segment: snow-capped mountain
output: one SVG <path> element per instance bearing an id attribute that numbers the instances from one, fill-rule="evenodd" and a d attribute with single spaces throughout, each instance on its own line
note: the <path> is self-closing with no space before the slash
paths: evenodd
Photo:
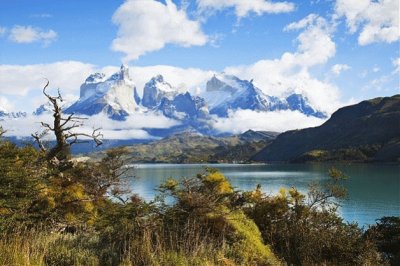
<path id="1" fill-rule="evenodd" d="M 312 107 L 309 103 L 307 98 L 300 94 L 292 94 L 285 98 L 285 99 L 283 103 L 285 107 L 285 109 L 287 105 L 287 109 L 294 111 L 298 111 L 308 116 L 313 116 L 319 118 L 327 118 L 327 115 L 323 112 L 317 110 Z"/>
<path id="2" fill-rule="evenodd" d="M 144 107 L 151 108 L 155 108 L 160 105 L 163 99 L 172 100 L 179 92 L 173 88 L 169 83 L 165 82 L 162 75 L 158 75 L 150 80 L 150 81 L 145 84 L 143 91 L 143 98 L 141 99 L 141 103 Z"/>
<path id="3" fill-rule="evenodd" d="M 0 109 L 0 121 L 4 119 L 11 119 L 22 118 L 27 116 L 27 113 L 25 112 L 7 112 L 6 110 L 2 109 Z"/>
<path id="4" fill-rule="evenodd" d="M 205 92 L 203 95 L 209 105 L 210 113 L 222 117 L 226 117 L 229 110 L 245 109 L 265 111 L 271 111 L 275 105 L 280 102 L 278 98 L 265 95 L 262 91 L 253 85 L 252 81 L 242 80 L 234 76 L 228 75 L 214 75 L 207 83 Z"/>
<path id="5" fill-rule="evenodd" d="M 102 112 L 107 114 L 111 119 L 122 120 L 127 116 L 140 109 L 137 102 L 137 92 L 135 96 L 135 86 L 133 82 L 130 78 L 128 69 L 123 64 L 119 71 L 107 79 L 103 73 L 97 73 L 90 76 L 86 79 L 84 84 L 81 85 L 80 90 L 80 99 L 64 111 L 67 113 L 74 113 L 88 115 L 93 115 Z"/>
<path id="6" fill-rule="evenodd" d="M 143 98 L 141 99 L 138 97 L 140 104 L 143 108 L 147 108 L 147 112 L 152 112 L 179 121 L 180 125 L 167 130 L 158 130 L 146 129 L 153 134 L 164 136 L 184 130 L 192 130 L 207 134 L 212 134 L 213 130 L 209 123 L 210 118 L 207 105 L 204 99 L 198 96 L 194 96 L 189 92 L 182 92 L 175 88 L 165 81 L 163 75 L 158 75 L 150 79 L 150 81 L 146 83 L 143 89 Z"/>
<path id="7" fill-rule="evenodd" d="M 26 117 L 26 112 L 8 112 L 4 107 L 0 106 L 0 121 L 4 119 L 13 119 L 17 118 Z"/>
<path id="8" fill-rule="evenodd" d="M 205 94 L 202 95 L 206 100 L 209 105 L 210 114 L 214 114 L 220 117 L 227 117 L 229 110 L 247 109 L 261 111 L 271 111 L 286 110 L 299 111 L 308 116 L 314 116 L 320 118 L 326 118 L 327 115 L 314 109 L 308 102 L 307 98 L 299 94 L 292 94 L 285 98 L 281 99 L 276 97 L 265 95 L 259 88 L 255 87 L 252 81 L 242 80 L 234 76 L 228 75 L 215 75 L 207 82 Z"/>
<path id="9" fill-rule="evenodd" d="M 177 132 L 191 130 L 206 134 L 214 134 L 218 133 L 213 127 L 214 121 L 219 118 L 226 118 L 238 110 L 251 110 L 263 112 L 270 112 L 282 110 L 298 111 L 308 116 L 314 116 L 320 118 L 326 118 L 325 114 L 317 110 L 310 105 L 306 97 L 300 94 L 292 94 L 283 98 L 267 95 L 254 85 L 252 81 L 242 80 L 232 75 L 216 74 L 207 82 L 204 92 L 198 95 L 194 95 L 187 91 L 179 90 L 166 81 L 162 75 L 158 75 L 152 78 L 144 85 L 142 97 L 140 96 L 134 83 L 129 76 L 128 68 L 122 65 L 119 71 L 107 78 L 102 72 L 90 75 L 80 87 L 80 99 L 65 109 L 65 113 L 73 113 L 91 116 L 100 113 L 104 113 L 110 118 L 116 120 L 125 120 L 128 116 L 139 113 L 166 117 L 178 121 L 179 124 L 167 129 L 153 128 L 144 128 L 150 135 L 163 137 Z M 45 112 L 51 112 L 51 105 L 42 105 L 33 114 L 39 115 Z"/>
<path id="10" fill-rule="evenodd" d="M 75 113 L 87 115 L 92 115 L 103 112 L 113 119 L 122 120 L 127 116 L 136 112 L 157 112 L 167 117 L 186 123 L 190 120 L 192 125 L 195 120 L 210 120 L 212 115 L 219 117 L 227 117 L 230 110 L 235 111 L 239 109 L 247 110 L 266 111 L 289 110 L 301 112 L 308 116 L 314 116 L 320 118 L 326 118 L 325 114 L 313 108 L 305 97 L 300 94 L 292 94 L 285 98 L 280 98 L 264 94 L 261 89 L 257 88 L 252 81 L 242 80 L 234 76 L 222 74 L 215 75 L 207 82 L 205 91 L 199 95 L 192 95 L 188 92 L 179 91 L 168 83 L 161 74 L 150 79 L 143 88 L 143 96 L 140 97 L 134 84 L 130 78 L 128 68 L 122 65 L 119 71 L 107 79 L 103 73 L 97 73 L 90 75 L 80 87 L 80 99 L 64 111 L 68 113 Z M 39 113 L 47 108 L 41 107 L 35 113 Z"/>

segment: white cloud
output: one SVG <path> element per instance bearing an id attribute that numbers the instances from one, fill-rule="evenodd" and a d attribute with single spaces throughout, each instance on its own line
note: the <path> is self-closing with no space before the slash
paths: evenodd
<path id="1" fill-rule="evenodd" d="M 9 101 L 9 99 L 3 96 L 0 96 L 0 111 L 6 112 L 12 110 L 13 110 L 14 106 L 14 104 L 13 103 Z"/>
<path id="2" fill-rule="evenodd" d="M 314 24 L 316 20 L 320 20 L 319 24 L 320 23 L 324 23 L 323 18 L 319 17 L 317 14 L 311 13 L 313 14 L 310 14 L 306 17 L 298 21 L 288 24 L 284 29 L 284 31 L 297 30 L 303 29 L 309 26 Z"/>
<path id="3" fill-rule="evenodd" d="M 120 140 L 129 139 L 149 139 L 154 137 L 148 134 L 143 128 L 167 128 L 179 124 L 177 121 L 158 115 L 151 113 L 146 114 L 136 114 L 127 118 L 125 121 L 117 121 L 110 119 L 103 114 L 100 114 L 89 117 L 81 116 L 85 118 L 84 125 L 71 132 L 78 132 L 90 134 L 95 129 L 99 127 L 104 139 L 116 139 Z M 44 114 L 40 116 L 29 115 L 25 118 L 15 119 L 8 119 L 1 121 L 1 125 L 7 130 L 7 136 L 24 137 L 29 137 L 32 133 L 44 131 L 40 122 L 43 122 L 51 124 L 54 118 L 49 114 Z M 47 139 L 53 139 L 53 136 L 49 135 Z"/>
<path id="4" fill-rule="evenodd" d="M 50 87 L 59 88 L 67 94 L 72 93 L 78 93 L 80 86 L 88 75 L 92 73 L 94 69 L 93 65 L 75 61 L 63 61 L 49 64 L 21 65 L 0 65 L 0 94 L 17 95 L 23 96 L 32 91 L 39 90 L 41 91 L 46 82 L 45 77 L 50 81 Z"/>
<path id="5" fill-rule="evenodd" d="M 297 111 L 288 111 L 266 112 L 260 112 L 249 110 L 239 110 L 235 112 L 230 112 L 228 118 L 217 118 L 214 124 L 214 127 L 221 132 L 241 133 L 249 129 L 282 132 L 287 130 L 291 130 L 317 126 L 321 125 L 325 120 L 313 117 L 309 117 Z"/>
<path id="6" fill-rule="evenodd" d="M 331 72 L 337 76 L 340 75 L 341 72 L 351 69 L 349 68 L 351 67 L 346 64 L 336 64 L 331 67 Z"/>
<path id="7" fill-rule="evenodd" d="M 399 21 L 399 0 L 381 0 L 377 1 L 369 0 L 337 0 L 335 8 L 338 16 L 344 16 L 351 34 L 360 29 L 360 33 L 358 39 L 358 43 L 361 45 L 365 45 L 377 42 L 385 42 L 390 43 L 399 40 L 400 36 Z"/>
<path id="8" fill-rule="evenodd" d="M 282 57 L 286 56 L 288 60 L 293 60 L 293 62 L 306 68 L 312 66 L 325 63 L 332 57 L 335 55 L 336 50 L 336 46 L 331 37 L 332 32 L 334 29 L 334 25 L 329 24 L 325 19 L 315 14 L 311 14 L 301 20 L 290 24 L 285 27 L 285 31 L 305 29 L 297 38 L 298 43 L 297 52 L 293 54 L 286 53 Z"/>
<path id="9" fill-rule="evenodd" d="M 14 42 L 19 43 L 24 43 L 43 42 L 45 46 L 56 40 L 58 35 L 55 31 L 50 29 L 51 30 L 46 31 L 39 28 L 37 28 L 30 26 L 25 26 L 15 25 L 10 31 L 9 39 Z"/>
<path id="10" fill-rule="evenodd" d="M 225 72 L 247 79 L 254 79 L 254 84 L 264 91 L 266 94 L 276 96 L 284 96 L 292 92 L 301 93 L 307 96 L 313 106 L 319 110 L 331 113 L 341 105 L 339 101 L 339 89 L 331 84 L 317 79 L 310 74 L 309 69 L 314 66 L 324 64 L 335 55 L 336 50 L 336 46 L 331 37 L 333 29 L 326 20 L 316 15 L 312 14 L 302 20 L 288 25 L 285 30 L 305 29 L 297 36 L 298 44 L 297 49 L 294 53 L 286 52 L 280 58 L 272 60 L 261 60 L 251 65 L 229 67 L 225 69 Z"/>
<path id="11" fill-rule="evenodd" d="M 234 8 L 236 16 L 240 18 L 244 17 L 252 13 L 259 15 L 266 13 L 285 13 L 293 11 L 295 9 L 295 5 L 293 3 L 284 1 L 282 2 L 274 2 L 267 0 L 212 0 L 197 0 L 198 7 L 202 12 L 210 10 L 221 10 L 227 8 Z"/>
<path id="12" fill-rule="evenodd" d="M 166 4 L 152 0 L 128 0 L 120 6 L 113 16 L 113 22 L 118 25 L 118 31 L 117 38 L 112 41 L 112 50 L 125 53 L 124 59 L 126 62 L 135 60 L 148 52 L 160 50 L 167 44 L 174 44 L 185 47 L 189 47 L 195 45 L 200 46 L 207 43 L 208 37 L 201 31 L 200 22 L 189 19 L 184 9 L 178 9 L 176 5 L 170 0 L 166 0 Z"/>

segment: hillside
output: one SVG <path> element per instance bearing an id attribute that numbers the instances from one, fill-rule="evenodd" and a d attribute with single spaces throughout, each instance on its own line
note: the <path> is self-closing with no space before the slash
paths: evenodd
<path id="1" fill-rule="evenodd" d="M 290 131 L 283 133 L 272 143 L 251 158 L 257 161 L 290 161 L 294 162 L 315 161 L 391 161 L 400 161 L 400 95 L 396 95 L 391 97 L 377 98 L 361 102 L 355 105 L 344 107 L 335 112 L 328 121 L 319 127 Z"/>
<path id="2" fill-rule="evenodd" d="M 258 152 L 274 139 L 275 139 L 278 133 L 272 132 L 265 132 L 249 130 L 243 134 L 225 137 L 216 137 L 206 136 L 192 132 L 187 132 L 178 134 L 146 144 L 139 144 L 131 145 L 126 147 L 129 153 L 129 162 L 147 162 L 170 163 L 194 163 L 217 162 L 248 162 L 250 157 Z"/>

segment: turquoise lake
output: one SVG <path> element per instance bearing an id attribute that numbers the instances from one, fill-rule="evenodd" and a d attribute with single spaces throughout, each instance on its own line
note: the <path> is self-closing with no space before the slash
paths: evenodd
<path id="1" fill-rule="evenodd" d="M 339 210 L 339 214 L 348 222 L 356 222 L 361 226 L 375 223 L 375 220 L 383 216 L 400 216 L 400 165 L 364 164 L 335 164 L 334 166 L 346 174 L 349 178 L 343 182 L 348 191 L 347 199 L 342 202 L 342 206 Z M 241 190 L 252 190 L 260 183 L 265 193 L 276 194 L 281 187 L 289 188 L 294 186 L 302 192 L 306 192 L 309 184 L 313 182 L 324 182 L 329 179 L 327 170 L 334 165 L 327 164 L 253 164 L 249 165 L 237 164 L 208 164 L 207 166 L 217 168 L 228 177 L 235 188 Z M 156 188 L 169 177 L 179 178 L 195 176 L 197 173 L 204 172 L 204 165 L 200 164 L 136 164 L 135 169 L 135 177 L 129 180 L 130 189 L 146 200 L 152 200 L 157 193 Z"/>

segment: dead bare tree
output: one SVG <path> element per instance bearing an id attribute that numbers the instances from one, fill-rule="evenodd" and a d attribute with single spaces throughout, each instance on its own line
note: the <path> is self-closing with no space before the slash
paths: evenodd
<path id="1" fill-rule="evenodd" d="M 46 153 L 46 158 L 49 162 L 58 163 L 67 161 L 70 156 L 70 147 L 75 144 L 88 142 L 88 140 L 80 140 L 81 137 L 93 140 L 98 147 L 103 142 L 99 139 L 103 136 L 99 131 L 99 128 L 93 130 L 91 134 L 74 131 L 83 125 L 84 118 L 77 116 L 73 113 L 63 117 L 61 103 L 63 99 L 58 89 L 58 96 L 52 96 L 45 91 L 49 85 L 48 79 L 47 82 L 43 89 L 43 93 L 52 105 L 54 121 L 53 126 L 47 123 L 41 122 L 41 125 L 45 128 L 41 133 L 37 132 L 31 135 L 34 139 L 42 152 Z M 42 141 L 43 137 L 50 132 L 53 133 L 56 139 L 55 145 L 49 149 L 46 148 Z"/>
<path id="2" fill-rule="evenodd" d="M 5 131 L 1 125 L 0 127 L 0 138 L 6 133 L 6 129 Z"/>

